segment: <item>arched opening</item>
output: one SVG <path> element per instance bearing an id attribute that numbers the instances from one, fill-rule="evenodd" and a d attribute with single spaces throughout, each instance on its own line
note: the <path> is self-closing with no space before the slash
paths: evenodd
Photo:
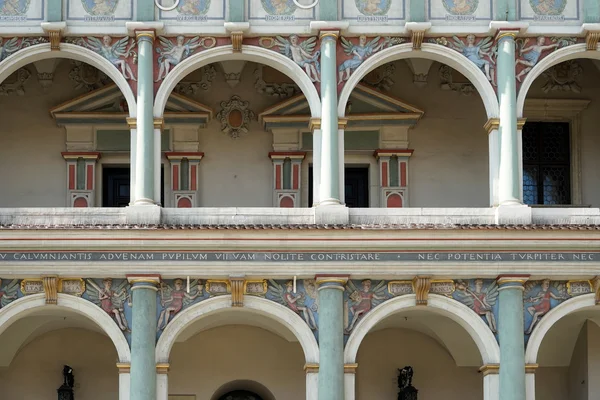
<path id="1" fill-rule="evenodd" d="M 5 171 L 0 180 L 4 189 L 0 195 L 0 207 L 89 207 L 126 205 L 129 201 L 129 180 L 118 187 L 109 188 L 106 176 L 117 167 L 129 170 L 131 140 L 127 117 L 135 117 L 136 109 L 135 97 L 128 82 L 116 67 L 103 57 L 81 46 L 61 43 L 61 50 L 52 52 L 48 44 L 32 46 L 19 51 L 0 62 L 0 102 L 3 112 L 3 130 L 0 136 L 0 170 Z"/>
<path id="2" fill-rule="evenodd" d="M 86 300 L 67 295 L 59 295 L 59 306 L 45 305 L 44 295 L 32 295 L 13 302 L 0 310 L 0 383 L 7 398 L 48 398 L 56 396 L 56 391 L 63 383 L 62 371 L 64 365 L 72 366 L 75 377 L 74 393 L 77 398 L 115 399 L 120 397 L 119 372 L 115 364 L 120 362 L 128 363 L 130 359 L 129 348 L 124 336 L 113 321 L 103 310 Z M 36 378 L 31 380 L 33 370 Z M 98 387 L 103 387 L 102 391 L 98 393 Z"/>
<path id="3" fill-rule="evenodd" d="M 217 390 L 211 398 L 211 400 L 275 400 L 275 399 L 271 392 L 266 387 L 255 381 L 239 380 L 226 383 Z"/>
<path id="4" fill-rule="evenodd" d="M 170 193 L 165 200 L 166 207 L 303 207 L 307 205 L 303 190 L 307 183 L 307 170 L 312 161 L 312 144 L 306 140 L 311 139 L 310 118 L 320 116 L 320 99 L 312 79 L 319 79 L 309 75 L 293 61 L 277 52 L 256 46 L 245 46 L 242 53 L 231 53 L 230 47 L 226 46 L 203 51 L 184 60 L 166 75 L 157 93 L 154 111 L 156 117 L 164 115 L 166 128 L 172 133 L 172 151 L 166 154 L 170 164 Z M 311 74 L 315 75 L 316 67 L 312 64 Z"/>
<path id="5" fill-rule="evenodd" d="M 580 296 L 568 300 L 549 311 L 539 322 L 528 341 L 526 351 L 526 364 L 539 366 L 530 375 L 535 380 L 534 393 L 527 394 L 536 398 L 561 399 L 566 398 L 576 400 L 593 398 L 600 389 L 595 378 L 599 362 L 600 334 L 600 308 L 594 305 L 594 294 Z M 560 342 L 560 346 L 555 345 Z"/>
<path id="6" fill-rule="evenodd" d="M 359 168 L 367 170 L 365 186 L 368 190 L 368 201 L 357 205 L 361 207 L 401 208 L 406 207 L 487 207 L 490 203 L 490 182 L 493 178 L 491 172 L 490 141 L 483 127 L 490 117 L 497 117 L 497 103 L 495 91 L 482 69 L 458 52 L 439 45 L 424 44 L 422 50 L 414 51 L 408 43 L 382 50 L 370 57 L 352 73 L 342 89 L 339 102 L 338 115 L 347 119 L 343 140 L 345 152 L 340 169 L 345 172 L 341 193 L 345 193 L 345 204 L 355 206 L 357 196 L 346 188 L 359 186 L 353 183 L 354 169 Z M 493 69 L 491 59 L 482 58 L 481 64 Z M 339 74 L 344 74 L 341 64 Z"/>
<path id="7" fill-rule="evenodd" d="M 242 391 L 254 392 L 266 400 L 283 399 L 299 400 L 308 398 L 307 393 L 315 389 L 306 386 L 317 382 L 307 380 L 304 365 L 318 363 L 318 347 L 315 337 L 304 321 L 292 311 L 269 300 L 248 296 L 244 296 L 244 308 L 231 308 L 231 296 L 221 296 L 200 302 L 181 312 L 167 325 L 157 344 L 157 362 L 167 362 L 171 365 L 168 377 L 168 394 L 196 396 L 196 398 L 217 399 L 229 392 Z M 159 398 L 167 398 L 167 393 L 159 393 Z"/>
<path id="8" fill-rule="evenodd" d="M 600 146 L 596 132 L 597 116 L 600 111 L 600 97 L 597 92 L 600 87 L 600 55 L 592 51 L 586 51 L 586 44 L 576 44 L 556 50 L 550 46 L 555 45 L 550 38 L 540 37 L 538 43 L 546 46 L 541 59 L 531 66 L 518 65 L 522 82 L 520 86 L 517 103 L 518 116 L 526 119 L 521 136 L 521 148 L 522 186 L 524 203 L 534 206 L 573 206 L 598 207 L 600 199 L 595 171 L 600 167 L 596 154 Z"/>
<path id="9" fill-rule="evenodd" d="M 357 363 L 355 382 L 355 398 L 393 398 L 398 392 L 396 381 L 399 369 L 410 366 L 414 369 L 413 384 L 424 398 L 434 398 L 456 393 L 457 398 L 465 397 L 491 399 L 497 396 L 491 389 L 489 378 L 483 378 L 480 369 L 482 365 L 498 364 L 499 360 L 499 349 L 496 340 L 484 321 L 471 310 L 456 301 L 432 294 L 427 307 L 415 306 L 415 296 L 404 296 L 387 301 L 373 310 L 358 322 L 349 338 L 345 351 L 345 364 Z"/>

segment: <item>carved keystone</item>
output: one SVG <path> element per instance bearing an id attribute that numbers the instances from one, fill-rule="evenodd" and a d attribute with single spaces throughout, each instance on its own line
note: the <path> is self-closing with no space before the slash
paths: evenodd
<path id="1" fill-rule="evenodd" d="M 597 50 L 598 43 L 600 39 L 600 32 L 597 31 L 593 32 L 589 31 L 586 37 L 586 46 L 587 50 L 592 51 Z"/>
<path id="2" fill-rule="evenodd" d="M 231 32 L 231 38 L 233 50 L 234 53 L 243 51 L 242 50 L 243 35 L 243 31 L 235 31 Z"/>
<path id="3" fill-rule="evenodd" d="M 424 37 L 425 31 L 412 31 L 412 41 L 413 49 L 416 50 L 420 50 L 422 46 L 422 44 Z"/>
<path id="4" fill-rule="evenodd" d="M 416 276 L 413 280 L 413 289 L 416 295 L 416 305 L 427 305 L 428 301 L 428 296 L 431 284 L 431 281 L 430 277 Z"/>
<path id="5" fill-rule="evenodd" d="M 232 307 L 243 307 L 244 284 L 245 280 L 242 278 L 230 278 L 232 302 Z"/>
<path id="6" fill-rule="evenodd" d="M 48 32 L 49 38 L 50 39 L 51 51 L 58 51 L 60 50 L 61 32 L 60 30 L 53 30 Z"/>
<path id="7" fill-rule="evenodd" d="M 45 295 L 46 303 L 47 304 L 57 305 L 57 299 L 58 289 L 57 291 L 58 284 L 58 280 L 56 276 L 47 276 L 42 278 Z"/>

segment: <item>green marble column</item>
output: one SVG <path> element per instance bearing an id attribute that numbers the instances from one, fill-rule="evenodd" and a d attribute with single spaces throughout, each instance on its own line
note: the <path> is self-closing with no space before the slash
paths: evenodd
<path id="1" fill-rule="evenodd" d="M 337 32 L 326 31 L 321 33 L 321 99 L 322 105 L 321 128 L 321 156 L 320 171 L 316 171 L 320 176 L 319 205 L 340 205 L 339 140 L 337 106 L 337 75 L 336 54 Z"/>
<path id="2" fill-rule="evenodd" d="M 504 276 L 498 278 L 499 290 L 499 303 L 498 330 L 500 349 L 500 374 L 499 379 L 500 393 L 499 400 L 526 400 L 525 367 L 524 330 L 523 285 L 527 278 L 520 276 Z"/>
<path id="3" fill-rule="evenodd" d="M 344 400 L 344 348 L 343 337 L 344 333 L 343 320 L 343 294 L 347 278 L 331 277 L 317 278 L 319 302 L 319 342 L 320 354 L 318 380 L 318 400 Z"/>
<path id="4" fill-rule="evenodd" d="M 499 205 L 517 205 L 522 204 L 520 190 L 521 186 L 519 168 L 519 141 L 517 125 L 516 94 L 515 61 L 515 32 L 499 32 L 498 39 L 497 76 L 499 109 L 499 127 L 500 149 L 498 197 Z"/>
<path id="5" fill-rule="evenodd" d="M 127 276 L 132 286 L 131 290 L 132 296 L 131 364 L 130 377 L 130 400 L 156 400 L 156 370 L 155 351 L 157 320 L 157 286 L 160 281 L 160 276 Z"/>
<path id="6" fill-rule="evenodd" d="M 155 148 L 153 106 L 154 95 L 153 90 L 153 50 L 154 32 L 150 31 L 137 32 L 138 50 L 137 112 L 136 149 L 135 178 L 135 196 L 134 205 L 155 205 L 154 197 L 155 173 Z"/>

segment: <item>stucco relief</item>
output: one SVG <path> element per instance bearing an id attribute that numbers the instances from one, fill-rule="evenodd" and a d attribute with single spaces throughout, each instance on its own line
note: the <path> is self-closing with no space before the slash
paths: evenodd
<path id="1" fill-rule="evenodd" d="M 44 37 L 27 38 L 21 37 L 14 37 L 12 38 L 0 38 L 0 61 L 2 61 L 8 57 L 25 48 L 35 45 L 43 43 L 48 43 L 48 39 Z"/>
<path id="2" fill-rule="evenodd" d="M 249 102 L 242 100 L 239 96 L 235 95 L 228 101 L 224 101 L 220 102 L 221 110 L 217 113 L 216 117 L 221 123 L 221 129 L 223 133 L 227 133 L 231 138 L 236 139 L 249 132 L 249 127 L 250 121 L 256 118 L 256 114 L 251 110 L 249 108 Z"/>
<path id="3" fill-rule="evenodd" d="M 516 40 L 517 49 L 516 58 L 517 56 L 516 65 L 517 73 L 516 78 L 518 82 L 521 82 L 526 74 L 530 72 L 539 61 L 557 49 L 569 46 L 577 43 L 577 38 L 557 37 L 551 37 L 549 38 L 542 36 L 535 38 L 520 38 Z"/>
<path id="4" fill-rule="evenodd" d="M 160 334 L 166 327 L 171 320 L 182 310 L 209 297 L 211 295 L 205 291 L 205 286 L 202 280 L 198 279 L 194 279 L 184 286 L 184 281 L 181 279 L 165 280 L 161 282 L 158 293 L 158 299 L 159 303 L 157 309 L 158 316 L 157 327 L 157 332 Z"/>
<path id="5" fill-rule="evenodd" d="M 267 299 L 275 301 L 285 306 L 300 316 L 317 336 L 318 324 L 318 314 L 319 308 L 317 287 L 315 280 L 311 279 L 298 280 L 294 286 L 293 280 L 269 280 L 268 289 L 265 296 Z"/>
<path id="6" fill-rule="evenodd" d="M 157 62 L 159 69 L 158 75 L 154 82 L 162 81 L 173 67 L 177 66 L 183 60 L 193 54 L 196 49 L 208 49 L 214 47 L 218 41 L 213 37 L 198 37 L 186 38 L 183 36 L 177 36 L 174 42 L 172 38 L 158 37 L 159 43 L 155 50 L 159 55 Z"/>
<path id="7" fill-rule="evenodd" d="M 112 63 L 121 73 L 128 80 L 137 81 L 136 77 L 133 72 L 132 65 L 137 63 L 137 53 L 135 49 L 136 41 L 132 38 L 126 37 L 115 39 L 105 34 L 102 38 L 94 37 L 70 37 L 65 40 L 66 43 L 75 44 L 91 50 L 100 55 Z"/>
<path id="8" fill-rule="evenodd" d="M 460 38 L 454 35 L 450 40 L 444 37 L 428 39 L 428 42 L 448 47 L 459 52 L 480 69 L 485 75 L 488 80 L 494 85 L 496 85 L 495 67 L 497 55 L 497 49 L 494 41 L 492 37 L 485 37 L 480 39 L 471 34 L 464 38 Z"/>
<path id="9" fill-rule="evenodd" d="M 495 280 L 485 279 L 474 279 L 470 280 L 456 280 L 456 289 L 453 294 L 453 298 L 469 307 L 486 322 L 491 331 L 496 335 L 497 331 L 498 299 L 499 292 L 498 285 Z"/>
<path id="10" fill-rule="evenodd" d="M 263 37 L 258 40 L 258 44 L 262 47 L 270 49 L 276 48 L 282 54 L 289 58 L 305 71 L 312 82 L 320 82 L 320 66 L 319 62 L 320 52 L 317 48 L 317 38 L 313 36 L 308 38 L 302 39 L 297 35 L 291 35 L 287 38 L 279 35 L 274 38 L 268 37 Z"/>
<path id="11" fill-rule="evenodd" d="M 378 36 L 374 38 L 368 38 L 363 35 L 357 38 L 349 38 L 341 37 L 340 40 L 341 47 L 338 47 L 338 85 L 340 85 L 349 79 L 351 74 L 368 58 L 374 54 L 382 50 L 405 42 L 406 38 L 394 37 L 384 37 Z"/>
<path id="12" fill-rule="evenodd" d="M 4 280 L 0 279 L 0 309 L 4 308 L 19 297 L 20 290 L 19 279 L 8 280 Z"/>

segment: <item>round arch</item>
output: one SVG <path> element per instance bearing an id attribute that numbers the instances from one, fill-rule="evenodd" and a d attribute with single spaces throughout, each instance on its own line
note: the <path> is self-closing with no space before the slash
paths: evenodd
<path id="1" fill-rule="evenodd" d="M 533 331 L 529 339 L 525 353 L 525 361 L 528 365 L 537 363 L 537 356 L 543 340 L 548 332 L 561 318 L 578 311 L 596 307 L 600 310 L 595 303 L 595 294 L 586 294 L 568 300 L 557 306 L 547 313 L 540 321 Z"/>
<path id="2" fill-rule="evenodd" d="M 315 86 L 307 75 L 294 61 L 275 51 L 256 46 L 242 45 L 242 52 L 233 52 L 231 44 L 213 48 L 197 53 L 185 59 L 170 71 L 162 83 L 157 93 L 154 108 L 154 117 L 162 117 L 168 98 L 177 83 L 190 73 L 208 64 L 224 61 L 249 61 L 267 65 L 278 70 L 288 76 L 298 85 L 308 102 L 312 117 L 320 117 L 321 113 L 320 97 Z"/>
<path id="3" fill-rule="evenodd" d="M 109 61 L 95 52 L 78 45 L 65 43 L 60 43 L 60 50 L 52 51 L 49 43 L 42 44 L 35 45 L 19 51 L 0 62 L 0 83 L 4 81 L 7 77 L 18 69 L 32 62 L 48 59 L 57 58 L 64 58 L 71 59 L 87 63 L 102 71 L 118 86 L 125 98 L 128 105 L 130 117 L 136 117 L 136 98 L 132 90 L 127 81 L 115 66 Z"/>
<path id="4" fill-rule="evenodd" d="M 546 70 L 560 63 L 578 58 L 582 58 L 600 60 L 600 51 L 587 51 L 586 44 L 582 43 L 562 48 L 553 52 L 538 62 L 526 76 L 519 90 L 517 100 L 517 115 L 520 119 L 523 117 L 525 102 L 528 91 L 535 80 Z"/>
<path id="5" fill-rule="evenodd" d="M 483 364 L 498 364 L 500 360 L 500 352 L 497 340 L 485 322 L 469 308 L 455 300 L 439 295 L 429 295 L 427 307 L 418 307 L 450 318 L 466 330 L 474 341 L 481 354 Z M 344 363 L 349 364 L 355 363 L 359 348 L 364 338 L 378 323 L 391 316 L 406 310 L 417 308 L 415 295 L 405 295 L 385 302 L 374 309 L 358 322 L 347 342 L 344 354 Z"/>
<path id="6" fill-rule="evenodd" d="M 55 307 L 62 308 L 76 313 L 92 321 L 110 338 L 114 345 L 118 354 L 119 362 L 124 363 L 130 363 L 131 357 L 129 345 L 124 335 L 117 325 L 109 315 L 99 307 L 87 300 L 74 296 L 63 294 L 58 294 L 58 298 L 57 305 L 46 305 L 44 294 L 37 294 L 20 298 L 0 310 L 0 335 L 12 324 L 21 318 L 28 316 L 44 308 Z"/>
<path id="7" fill-rule="evenodd" d="M 260 383 L 255 381 L 240 380 L 236 381 L 229 382 L 221 386 L 213 395 L 210 400 L 219 400 L 226 395 L 232 392 L 237 391 L 245 391 L 252 392 L 260 397 L 264 400 L 275 400 L 275 398 L 268 388 Z"/>
<path id="8" fill-rule="evenodd" d="M 306 363 L 319 363 L 319 348 L 314 334 L 301 317 L 289 309 L 270 300 L 252 296 L 244 296 L 244 306 L 238 310 L 265 316 L 270 318 L 286 327 L 298 340 L 304 352 Z M 177 338 L 185 329 L 198 320 L 215 314 L 223 310 L 231 309 L 231 295 L 211 298 L 196 304 L 179 313 L 167 326 L 158 340 L 156 348 L 156 362 L 161 363 L 168 363 L 170 352 Z"/>
<path id="9" fill-rule="evenodd" d="M 338 117 L 344 117 L 347 103 L 351 93 L 357 84 L 370 72 L 376 68 L 387 63 L 402 59 L 414 57 L 423 58 L 444 63 L 463 74 L 475 87 L 482 98 L 488 118 L 497 118 L 499 114 L 499 107 L 496 93 L 482 71 L 474 64 L 466 59 L 463 55 L 456 51 L 440 45 L 428 43 L 423 43 L 421 50 L 413 50 L 412 43 L 406 43 L 385 49 L 371 56 L 356 69 L 344 86 L 339 96 L 338 111 Z"/>

